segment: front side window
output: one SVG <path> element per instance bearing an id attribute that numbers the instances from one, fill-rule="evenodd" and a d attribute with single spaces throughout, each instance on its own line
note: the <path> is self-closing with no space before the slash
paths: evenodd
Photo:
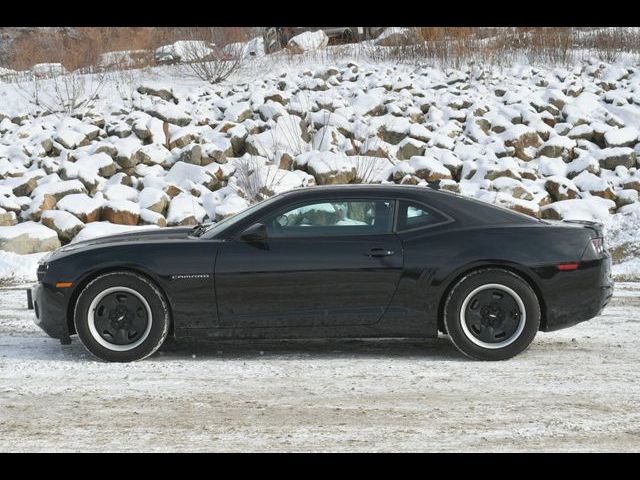
<path id="1" fill-rule="evenodd" d="M 265 223 L 270 236 L 277 237 L 285 237 L 327 235 L 373 234 L 390 233 L 392 229 L 394 201 L 390 200 L 325 200 L 299 205 L 288 210 L 282 211 L 268 218 Z"/>
<path id="2" fill-rule="evenodd" d="M 399 209 L 398 226 L 399 231 L 423 227 L 441 223 L 447 219 L 444 216 L 420 204 L 408 201 L 401 201 Z"/>

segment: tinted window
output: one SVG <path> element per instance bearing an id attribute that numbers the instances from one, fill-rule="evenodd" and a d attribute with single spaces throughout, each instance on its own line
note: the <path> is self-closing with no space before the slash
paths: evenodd
<path id="1" fill-rule="evenodd" d="M 287 236 L 341 235 L 391 233 L 392 227 L 394 202 L 390 200 L 325 200 L 299 205 L 268 218 L 265 222 L 269 236 L 279 237 Z"/>
<path id="2" fill-rule="evenodd" d="M 398 223 L 398 230 L 405 230 L 432 225 L 443 222 L 446 218 L 442 215 L 420 204 L 408 201 L 401 201 L 400 205 Z"/>

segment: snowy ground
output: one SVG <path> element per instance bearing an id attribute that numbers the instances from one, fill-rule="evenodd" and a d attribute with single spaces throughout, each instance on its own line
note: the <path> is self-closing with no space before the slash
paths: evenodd
<path id="1" fill-rule="evenodd" d="M 172 343 L 148 360 L 131 364 L 108 364 L 94 361 L 77 340 L 65 348 L 33 326 L 23 290 L 0 290 L 0 451 L 138 451 L 239 451 L 349 451 L 428 450 L 503 451 L 507 450 L 640 451 L 640 352 L 636 346 L 640 331 L 640 284 L 619 283 L 611 305 L 596 319 L 563 331 L 539 335 L 529 351 L 507 362 L 481 363 L 465 360 L 444 337 L 431 341 L 236 343 Z"/>

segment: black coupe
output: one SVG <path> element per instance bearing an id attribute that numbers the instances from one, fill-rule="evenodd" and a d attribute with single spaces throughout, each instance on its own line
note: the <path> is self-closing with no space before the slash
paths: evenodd
<path id="1" fill-rule="evenodd" d="M 538 332 L 564 328 L 598 315 L 611 298 L 613 287 L 610 271 L 611 259 L 605 248 L 600 224 L 589 222 L 547 222 L 465 197 L 420 186 L 374 185 L 351 185 L 299 189 L 276 195 L 220 222 L 208 225 L 147 230 L 70 244 L 45 257 L 38 269 L 38 283 L 32 289 L 36 323 L 48 334 L 66 344 L 75 333 L 89 351 L 107 361 L 129 361 L 142 359 L 157 351 L 168 335 L 234 339 L 436 337 L 442 331 L 466 356 L 483 360 L 504 360 L 525 350 Z"/>

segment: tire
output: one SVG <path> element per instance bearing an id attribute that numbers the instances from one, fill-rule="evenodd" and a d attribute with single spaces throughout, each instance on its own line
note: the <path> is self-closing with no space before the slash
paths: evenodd
<path id="1" fill-rule="evenodd" d="M 136 273 L 125 271 L 118 271 L 104 274 L 91 281 L 80 293 L 74 312 L 74 320 L 76 331 L 85 348 L 97 358 L 110 362 L 127 362 L 141 360 L 153 354 L 165 342 L 170 326 L 170 317 L 168 305 L 162 292 L 150 280 Z"/>
<path id="2" fill-rule="evenodd" d="M 474 271 L 458 281 L 451 290 L 447 298 L 444 309 L 444 325 L 452 342 L 464 355 L 477 360 L 493 361 L 508 359 L 524 351 L 531 343 L 539 330 L 541 315 L 540 307 L 537 296 L 529 284 L 519 276 L 509 271 L 491 268 Z"/>

